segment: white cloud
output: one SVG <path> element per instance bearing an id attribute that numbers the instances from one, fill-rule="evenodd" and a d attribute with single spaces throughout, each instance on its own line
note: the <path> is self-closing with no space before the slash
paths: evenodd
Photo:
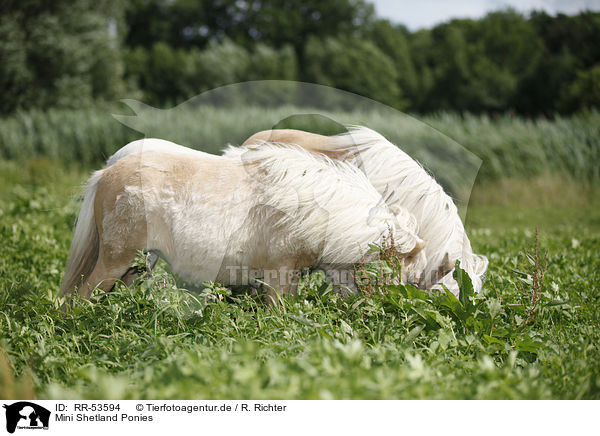
<path id="1" fill-rule="evenodd" d="M 371 0 L 374 4 L 378 16 L 389 19 L 394 22 L 404 24 L 411 30 L 430 27 L 453 18 L 479 18 L 492 11 L 511 7 L 523 13 L 529 12 L 533 10 L 543 10 L 550 14 L 562 13 L 569 14 L 574 14 L 587 9 L 596 11 L 600 10 L 600 0 L 486 0 L 422 0 L 417 2 L 405 0 Z"/>

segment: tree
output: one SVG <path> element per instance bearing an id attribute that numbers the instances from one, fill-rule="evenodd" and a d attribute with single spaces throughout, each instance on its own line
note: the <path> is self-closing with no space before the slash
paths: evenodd
<path id="1" fill-rule="evenodd" d="M 389 105 L 403 109 L 397 73 L 392 60 L 388 57 L 371 42 L 367 40 L 352 38 L 345 38 L 341 39 L 327 38 L 323 40 L 313 37 L 307 42 L 306 53 L 307 62 L 306 69 L 306 75 L 309 81 L 338 88 L 368 97 Z"/>
<path id="2" fill-rule="evenodd" d="M 66 107 L 77 107 L 89 104 L 96 100 L 114 99 L 123 91 L 122 72 L 118 35 L 113 31 L 120 21 L 120 8 L 107 2 L 87 0 L 45 2 L 41 0 L 6 1 L 0 17 L 0 52 L 7 61 L 0 63 L 0 79 L 4 93 L 0 108 L 4 114 L 22 108 L 59 106 Z"/>
<path id="3" fill-rule="evenodd" d="M 193 49 L 174 48 L 163 42 L 156 43 L 149 49 L 139 47 L 128 51 L 126 57 L 127 80 L 133 81 L 139 89 L 143 90 L 142 98 L 146 103 L 163 106 L 176 104 L 193 97 L 204 91 L 228 84 L 250 80 L 273 79 L 292 80 L 296 78 L 296 59 L 291 48 L 287 47 L 277 50 L 259 43 L 250 51 L 228 39 L 218 43 L 214 41 L 203 50 Z"/>
<path id="4" fill-rule="evenodd" d="M 524 77 L 520 84 L 519 97 L 515 102 L 515 107 L 522 113 L 535 114 L 544 113 L 550 115 L 556 112 L 568 112 L 580 106 L 573 100 L 578 93 L 579 85 L 572 88 L 573 84 L 578 78 L 578 72 L 591 68 L 600 61 L 600 14 L 587 12 L 571 17 L 560 14 L 555 17 L 550 16 L 544 12 L 534 12 L 529 20 L 543 42 L 543 55 L 536 68 Z"/>
<path id="5" fill-rule="evenodd" d="M 579 71 L 576 78 L 570 86 L 565 91 L 561 100 L 561 110 L 570 112 L 578 110 L 596 108 L 600 108 L 600 64 L 585 70 Z"/>
<path id="6" fill-rule="evenodd" d="M 312 36 L 321 37 L 343 35 L 350 35 L 357 32 L 372 19 L 374 7 L 362 0 L 221 0 L 134 0 L 126 15 L 129 31 L 126 41 L 130 47 L 141 46 L 150 47 L 159 40 L 176 47 L 204 47 L 212 40 L 223 41 L 225 38 L 249 48 L 259 41 L 278 48 L 288 45 L 294 48 L 301 76 L 303 71 L 305 42 Z"/>
<path id="7" fill-rule="evenodd" d="M 577 69 L 578 60 L 567 47 L 563 46 L 562 50 L 554 55 L 546 53 L 538 63 L 536 68 L 523 77 L 519 84 L 519 88 L 513 102 L 515 109 L 521 113 L 530 114 L 545 114 L 550 115 L 564 108 L 561 104 L 562 96 L 564 96 L 570 84 L 575 80 Z"/>
<path id="8" fill-rule="evenodd" d="M 523 94 L 519 84 L 535 71 L 543 54 L 543 43 L 535 32 L 535 28 L 521 15 L 512 10 L 487 14 L 482 20 L 454 20 L 437 26 L 430 30 L 417 32 L 410 39 L 412 57 L 419 81 L 417 96 L 414 100 L 416 109 L 426 111 L 443 109 L 479 112 L 484 111 L 500 111 L 509 109 L 518 103 Z"/>
<path id="9" fill-rule="evenodd" d="M 543 42 L 536 33 L 535 28 L 522 14 L 509 10 L 491 13 L 471 27 L 472 34 L 467 37 L 469 44 L 478 48 L 477 55 L 472 57 L 473 69 L 471 85 L 468 90 L 471 97 L 469 105 L 471 110 L 480 111 L 500 111 L 510 109 L 516 106 L 522 97 L 521 93 L 526 92 L 523 88 L 519 89 L 519 84 L 535 70 L 543 57 Z"/>
<path id="10" fill-rule="evenodd" d="M 386 55 L 393 61 L 398 78 L 398 86 L 401 93 L 405 98 L 405 102 L 398 102 L 397 105 L 409 108 L 413 108 L 415 102 L 418 98 L 418 80 L 414 65 L 411 56 L 409 42 L 407 36 L 409 32 L 402 26 L 395 26 L 387 20 L 377 20 L 370 25 L 367 31 L 368 38 Z"/>

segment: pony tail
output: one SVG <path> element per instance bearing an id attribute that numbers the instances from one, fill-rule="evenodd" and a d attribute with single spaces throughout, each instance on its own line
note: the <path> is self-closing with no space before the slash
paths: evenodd
<path id="1" fill-rule="evenodd" d="M 94 173 L 88 181 L 84 190 L 84 197 L 80 213 L 78 217 L 67 263 L 66 270 L 61 287 L 60 295 L 68 295 L 73 293 L 76 287 L 80 285 L 83 277 L 89 275 L 95 266 L 99 252 L 99 236 L 95 221 L 94 210 L 94 202 L 99 181 L 103 173 L 103 169 Z"/>

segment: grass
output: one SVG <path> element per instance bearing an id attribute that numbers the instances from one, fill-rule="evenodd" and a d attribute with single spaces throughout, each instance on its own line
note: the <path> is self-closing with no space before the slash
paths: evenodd
<path id="1" fill-rule="evenodd" d="M 152 137 L 166 139 L 217 154 L 226 143 L 239 144 L 256 131 L 276 127 L 304 128 L 308 125 L 327 134 L 336 133 L 340 128 L 333 120 L 363 124 L 381 132 L 427 166 L 441 179 L 460 180 L 464 169 L 472 169 L 466 161 L 471 157 L 457 150 L 456 141 L 484 161 L 478 176 L 480 180 L 497 180 L 503 178 L 528 178 L 548 173 L 565 175 L 578 181 L 597 183 L 600 177 L 600 112 L 594 111 L 568 117 L 558 116 L 551 120 L 542 119 L 528 120 L 508 115 L 493 117 L 439 113 L 420 118 L 424 123 L 395 111 L 379 111 L 370 107 L 352 112 L 321 111 L 284 106 L 277 109 L 258 107 L 244 107 L 240 110 L 205 107 L 174 111 L 148 111 L 126 120 L 130 125 Z M 46 157 L 73 166 L 97 166 L 115 151 L 130 141 L 143 137 L 140 133 L 126 127 L 112 117 L 110 113 L 126 113 L 122 108 L 97 108 L 99 109 L 34 111 L 22 113 L 0 120 L 0 158 L 23 161 L 33 158 Z M 312 115 L 285 117 L 295 113 L 320 113 L 320 117 Z"/>
<path id="2" fill-rule="evenodd" d="M 538 198 L 544 187 L 561 190 L 570 197 L 509 206 L 514 199 L 503 194 L 517 187 L 526 195 L 522 182 L 482 183 L 476 187 L 467 220 L 474 249 L 489 256 L 491 269 L 483 292 L 470 304 L 467 282 L 459 299 L 436 293 L 425 294 L 410 287 L 378 287 L 375 292 L 344 299 L 333 294 L 317 272 L 305 279 L 298 300 L 285 300 L 281 307 L 272 309 L 250 295 L 233 296 L 225 289 L 213 284 L 200 295 L 180 288 L 161 263 L 153 276 L 144 278 L 131 288 L 121 287 L 105 297 L 96 294 L 93 302 L 78 301 L 71 312 L 62 313 L 57 295 L 78 206 L 75 197 L 86 174 L 44 158 L 22 162 L 0 161 L 0 329 L 0 396 L 4 398 L 231 398 L 346 398 L 543 399 L 600 398 L 600 210 L 594 190 L 576 190 L 577 181 L 561 182 L 551 178 L 538 181 Z M 535 226 L 539 226 L 541 252 L 547 250 L 548 265 L 543 282 L 534 290 L 533 266 L 524 254 L 534 246 Z M 538 294 L 538 304 L 531 304 L 534 291 Z"/>

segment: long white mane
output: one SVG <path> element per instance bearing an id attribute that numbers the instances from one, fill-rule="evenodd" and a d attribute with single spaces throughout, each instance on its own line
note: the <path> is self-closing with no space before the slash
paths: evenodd
<path id="1" fill-rule="evenodd" d="M 354 261 L 368 250 L 368 244 L 380 243 L 391 231 L 400 253 L 410 253 L 421 240 L 416 233 L 416 220 L 407 212 L 403 221 L 390 212 L 381 195 L 373 186 L 362 171 L 352 164 L 333 160 L 321 155 L 316 155 L 294 145 L 264 142 L 258 145 L 238 147 L 229 146 L 223 156 L 232 159 L 240 159 L 252 171 L 258 171 L 266 193 L 261 203 L 282 212 L 283 220 L 288 220 L 302 210 L 303 221 L 301 226 L 284 226 L 293 229 L 293 238 L 309 241 L 316 239 L 325 242 L 321 262 L 326 263 L 341 263 Z"/>
<path id="2" fill-rule="evenodd" d="M 428 288 L 436 283 L 429 283 L 431 278 L 442 263 L 447 252 L 451 262 L 460 259 L 461 267 L 470 275 L 475 291 L 480 292 L 482 285 L 482 277 L 487 269 L 488 261 L 485 256 L 474 254 L 454 202 L 444 191 L 442 187 L 412 158 L 377 132 L 362 126 L 351 126 L 349 132 L 331 138 L 327 145 L 331 150 L 347 151 L 353 162 L 364 171 L 371 184 L 381 193 L 393 189 L 394 195 L 387 201 L 392 210 L 398 206 L 402 206 L 415 216 L 418 224 L 417 234 L 424 239 L 427 262 L 423 286 Z M 439 281 L 453 292 L 458 294 L 458 285 L 450 272 Z"/>

